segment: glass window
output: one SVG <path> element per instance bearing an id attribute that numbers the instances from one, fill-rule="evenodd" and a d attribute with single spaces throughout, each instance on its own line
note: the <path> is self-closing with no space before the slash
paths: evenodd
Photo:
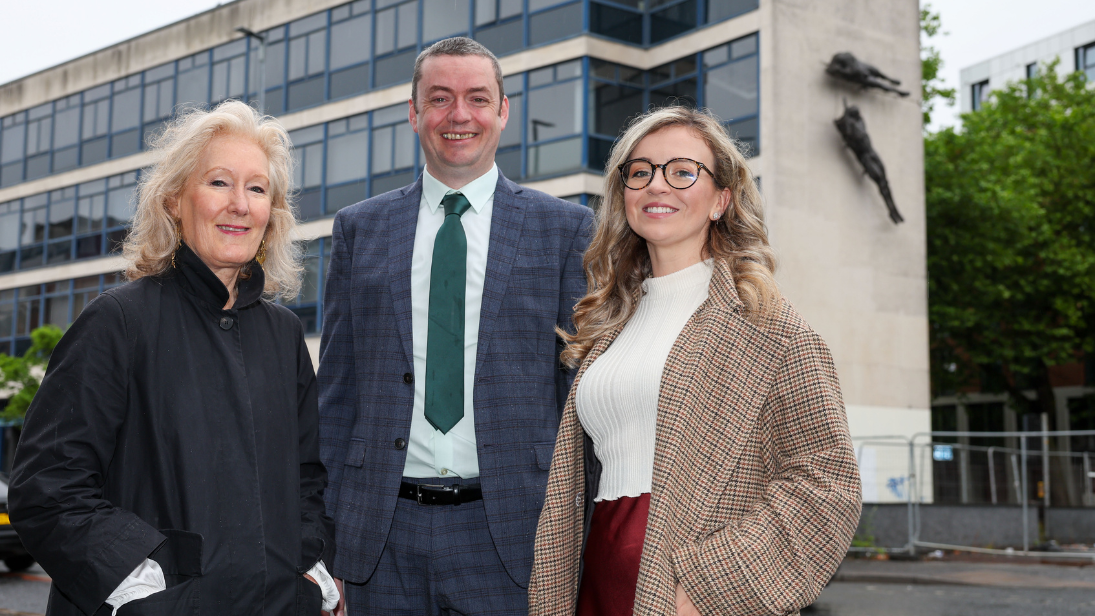
<path id="1" fill-rule="evenodd" d="M 693 29 L 697 27 L 697 0 L 687 0 L 659 11 L 650 13 L 650 43 L 655 44 Z"/>
<path id="2" fill-rule="evenodd" d="M 330 138 L 327 144 L 327 184 L 334 184 L 366 178 L 368 154 L 368 131 L 363 131 L 344 134 Z"/>
<path id="3" fill-rule="evenodd" d="M 704 104 L 726 122 L 757 114 L 759 107 L 758 89 L 759 85 L 759 64 L 756 55 L 748 58 L 734 62 L 709 70 L 705 73 L 704 90 Z"/>
<path id="4" fill-rule="evenodd" d="M 388 53 L 397 49 L 402 49 L 416 44 L 417 30 L 418 6 L 414 0 L 377 12 L 377 23 L 376 54 L 380 55 Z"/>
<path id="5" fill-rule="evenodd" d="M 24 153 L 26 132 L 25 113 L 20 113 L 15 115 L 4 118 L 2 123 L 3 127 L 0 139 L 0 164 L 6 163 L 24 158 Z"/>
<path id="6" fill-rule="evenodd" d="M 475 0 L 475 25 L 479 26 L 492 23 L 497 19 L 497 0 Z"/>
<path id="7" fill-rule="evenodd" d="M 423 44 L 427 43 L 460 33 L 467 33 L 469 16 L 469 0 L 423 0 Z"/>
<path id="8" fill-rule="evenodd" d="M 49 211 L 49 238 L 54 239 L 73 235 L 74 226 L 76 199 L 76 191 L 75 186 L 51 192 Z"/>
<path id="9" fill-rule="evenodd" d="M 77 202 L 76 223 L 76 232 L 80 234 L 102 230 L 106 207 L 106 198 L 105 194 L 106 180 L 97 180 L 78 186 L 79 198 Z"/>
<path id="10" fill-rule="evenodd" d="M 592 132 L 612 137 L 618 136 L 622 129 L 632 117 L 643 111 L 643 90 L 636 88 L 590 80 L 590 116 Z"/>
<path id="11" fill-rule="evenodd" d="M 52 104 L 48 103 L 28 111 L 26 154 L 30 156 L 49 151 L 52 138 Z"/>
<path id="12" fill-rule="evenodd" d="M 529 45 L 534 46 L 580 33 L 583 22 L 583 3 L 575 3 L 539 13 L 529 17 Z"/>
<path id="13" fill-rule="evenodd" d="M 528 175 L 533 177 L 551 175 L 580 170 L 582 153 L 581 138 L 573 138 L 541 145 L 528 147 Z"/>
<path id="14" fill-rule="evenodd" d="M 980 110 L 989 93 L 989 80 L 985 80 L 971 85 L 971 109 L 974 111 Z"/>
<path id="15" fill-rule="evenodd" d="M 79 93 L 68 98 L 55 101 L 54 129 L 53 142 L 54 148 L 62 148 L 76 144 L 79 139 L 80 111 Z"/>
<path id="16" fill-rule="evenodd" d="M 528 93 L 528 134 L 530 143 L 580 132 L 582 101 L 581 81 L 575 80 L 532 90 Z"/>
<path id="17" fill-rule="evenodd" d="M 109 85 L 94 89 L 102 92 L 95 92 L 94 96 L 102 96 L 99 100 L 88 101 L 93 95 L 92 91 L 85 92 L 82 122 L 82 136 L 84 140 L 107 134 L 109 126 L 109 111 L 110 107 L 109 90 Z"/>
<path id="18" fill-rule="evenodd" d="M 134 88 L 121 92 L 115 92 L 113 99 L 113 107 L 111 117 L 111 129 L 114 133 L 139 126 L 141 116 L 141 88 Z"/>
<path id="19" fill-rule="evenodd" d="M 758 0 L 707 0 L 707 17 L 706 22 L 711 23 L 719 21 L 745 13 L 757 9 L 759 4 Z"/>
<path id="20" fill-rule="evenodd" d="M 213 49 L 212 86 L 211 100 L 216 103 L 230 98 L 243 99 L 245 92 L 245 83 L 247 39 L 239 39 Z"/>
<path id="21" fill-rule="evenodd" d="M 18 246 L 20 231 L 21 226 L 19 222 L 20 212 L 20 201 L 16 200 L 3 203 L 0 203 L 0 252 L 6 252 L 15 250 Z"/>
<path id="22" fill-rule="evenodd" d="M 414 131 L 406 119 L 406 107 L 402 105 L 393 105 L 374 112 L 372 118 L 372 173 L 385 173 L 402 168 L 414 166 L 414 154 L 418 146 Z M 400 123 L 389 126 L 378 126 L 386 121 L 396 121 Z M 403 116 L 399 117 L 402 110 Z"/>
<path id="23" fill-rule="evenodd" d="M 294 38 L 289 41 L 289 69 L 288 80 L 294 80 L 324 72 L 326 47 L 326 31 L 322 30 L 307 35 Z"/>
<path id="24" fill-rule="evenodd" d="M 286 47 L 284 42 L 278 42 L 274 43 L 268 43 L 265 58 L 266 88 L 273 88 L 285 82 L 285 57 Z M 273 31 L 266 33 L 267 38 L 271 36 Z M 256 82 L 255 88 L 259 87 Z M 279 29 L 274 31 L 282 31 Z"/>
<path id="25" fill-rule="evenodd" d="M 642 13 L 621 8 L 593 2 L 590 6 L 590 32 L 634 44 L 643 44 L 643 17 Z"/>
<path id="26" fill-rule="evenodd" d="M 1084 73 L 1089 81 L 1095 81 L 1095 43 L 1093 43 L 1076 49 L 1076 70 Z"/>
<path id="27" fill-rule="evenodd" d="M 323 178 L 323 126 L 316 126 L 291 132 L 290 137 L 294 145 L 294 156 L 296 163 L 294 170 L 294 185 L 301 189 L 306 189 L 321 186 Z"/>
<path id="28" fill-rule="evenodd" d="M 116 186 L 112 187 L 108 192 L 107 201 L 107 227 L 115 227 L 127 225 L 132 217 L 135 207 L 135 177 L 131 178 L 127 177 Z M 116 177 L 121 179 L 120 175 L 110 179 L 112 185 Z M 125 174 L 130 176 L 135 174 Z"/>
<path id="29" fill-rule="evenodd" d="M 523 40 L 524 25 L 522 20 L 515 20 L 507 23 L 477 30 L 474 38 L 493 52 L 497 56 L 501 56 L 524 49 Z"/>
<path id="30" fill-rule="evenodd" d="M 48 199 L 48 194 L 39 194 L 24 199 L 24 203 L 22 219 L 22 230 L 21 245 L 25 246 L 43 241 L 46 234 L 46 211 Z"/>
<path id="31" fill-rule="evenodd" d="M 331 28 L 331 39 L 330 62 L 332 70 L 368 61 L 371 44 L 371 15 L 366 14 L 361 16 L 335 24 Z"/>
<path id="32" fill-rule="evenodd" d="M 208 52 L 203 52 L 194 56 L 179 61 L 179 71 L 177 79 L 177 95 L 176 99 L 179 104 L 191 106 L 205 106 L 209 101 L 209 77 Z"/>

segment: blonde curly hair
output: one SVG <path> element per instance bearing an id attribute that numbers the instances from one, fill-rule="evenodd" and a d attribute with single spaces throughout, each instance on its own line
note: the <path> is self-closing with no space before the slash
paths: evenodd
<path id="1" fill-rule="evenodd" d="M 214 138 L 230 135 L 249 139 L 261 148 L 268 158 L 271 210 L 265 234 L 266 257 L 262 265 L 265 276 L 264 295 L 269 299 L 297 297 L 300 290 L 302 248 L 293 238 L 297 217 L 291 190 L 292 167 L 291 142 L 286 131 L 275 118 L 263 115 L 240 101 L 228 100 L 207 111 L 199 109 L 187 111 L 170 123 L 152 145 L 159 162 L 143 175 L 138 185 L 136 210 L 122 252 L 128 263 L 125 274 L 129 281 L 160 274 L 171 267 L 172 257 L 180 239 L 180 232 L 167 205 L 180 195 L 186 183 L 195 171 L 202 153 Z"/>
<path id="2" fill-rule="evenodd" d="M 568 345 L 560 357 L 567 366 L 576 367 L 581 363 L 599 338 L 628 321 L 637 309 L 643 281 L 652 275 L 651 261 L 645 240 L 633 231 L 627 221 L 624 203 L 624 189 L 618 168 L 647 135 L 674 126 L 687 127 L 706 142 L 715 157 L 714 180 L 719 189 L 730 189 L 731 198 L 725 214 L 709 225 L 703 256 L 725 261 L 730 265 L 736 290 L 745 307 L 745 316 L 758 323 L 778 308 L 781 297 L 774 275 L 776 260 L 768 242 L 761 197 L 743 155 L 718 118 L 708 111 L 681 106 L 671 106 L 651 111 L 635 118 L 613 145 L 604 174 L 603 200 L 598 212 L 596 231 L 582 262 L 588 279 L 588 292 L 575 306 L 573 318 L 576 330 L 573 334 L 557 327 L 557 332 Z"/>

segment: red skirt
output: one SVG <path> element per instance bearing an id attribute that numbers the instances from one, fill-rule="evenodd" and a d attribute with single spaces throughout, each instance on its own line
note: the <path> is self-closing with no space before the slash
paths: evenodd
<path id="1" fill-rule="evenodd" d="M 577 616 L 632 616 L 638 575 L 648 518 L 650 493 L 634 497 L 622 497 L 616 500 L 607 500 L 596 503 L 584 554 L 584 567 L 578 599 Z"/>

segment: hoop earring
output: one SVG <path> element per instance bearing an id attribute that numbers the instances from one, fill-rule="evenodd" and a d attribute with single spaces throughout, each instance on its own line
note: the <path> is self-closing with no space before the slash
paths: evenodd
<path id="1" fill-rule="evenodd" d="M 177 268 L 176 261 L 176 255 L 182 245 L 182 231 L 181 222 L 179 219 L 175 219 L 175 227 L 177 240 L 176 245 L 171 257 L 171 262 L 172 268 Z"/>
<path id="2" fill-rule="evenodd" d="M 260 242 L 260 246 L 258 250 L 254 259 L 260 266 L 263 265 L 267 257 L 267 247 L 265 243 L 265 238 Z"/>

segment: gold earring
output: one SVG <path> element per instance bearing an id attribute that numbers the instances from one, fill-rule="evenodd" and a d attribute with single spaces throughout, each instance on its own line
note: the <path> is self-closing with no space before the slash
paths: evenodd
<path id="1" fill-rule="evenodd" d="M 177 240 L 175 249 L 172 254 L 171 258 L 171 262 L 172 268 L 176 268 L 176 255 L 182 244 L 182 228 L 180 219 L 175 219 L 175 223 L 176 235 Z"/>
<path id="2" fill-rule="evenodd" d="M 265 242 L 265 238 L 260 242 L 260 246 L 254 260 L 258 262 L 262 266 L 267 257 L 267 248 Z"/>

